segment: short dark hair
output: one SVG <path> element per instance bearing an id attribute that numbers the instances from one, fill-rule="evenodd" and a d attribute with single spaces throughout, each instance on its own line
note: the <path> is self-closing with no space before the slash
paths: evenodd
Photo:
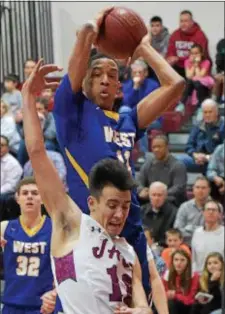
<path id="1" fill-rule="evenodd" d="M 193 15 L 191 11 L 189 10 L 184 10 L 182 11 L 181 11 L 180 15 L 184 15 L 187 14 L 191 16 L 192 18 L 193 16 Z"/>
<path id="2" fill-rule="evenodd" d="M 150 20 L 150 24 L 154 22 L 161 22 L 159 23 L 163 24 L 163 21 L 161 17 L 157 16 L 153 16 Z"/>
<path id="3" fill-rule="evenodd" d="M 169 141 L 167 135 L 163 134 L 157 134 L 157 135 L 153 137 L 152 142 L 156 139 L 159 139 L 164 141 L 167 146 L 169 145 Z"/>
<path id="4" fill-rule="evenodd" d="M 37 185 L 37 184 L 34 177 L 30 176 L 32 177 L 25 177 L 21 180 L 20 181 L 17 186 L 16 189 L 16 191 L 19 195 L 22 186 L 29 185 L 29 184 L 33 184 Z"/>
<path id="5" fill-rule="evenodd" d="M 180 229 L 176 228 L 170 228 L 170 229 L 166 231 L 166 236 L 171 235 L 176 235 L 181 239 L 183 239 L 183 235 Z"/>
<path id="6" fill-rule="evenodd" d="M 208 203 L 212 203 L 216 204 L 217 208 L 220 213 L 223 213 L 223 207 L 220 203 L 213 199 L 209 199 L 209 201 L 208 199 L 204 205 L 203 210 L 205 210 L 205 209 L 208 204 Z"/>
<path id="7" fill-rule="evenodd" d="M 4 135 L 0 135 L 0 137 L 6 141 L 7 146 L 9 146 L 9 141 L 8 137 Z"/>
<path id="8" fill-rule="evenodd" d="M 107 158 L 100 161 L 95 164 L 92 168 L 89 174 L 89 187 L 91 195 L 97 198 L 101 195 L 103 189 L 107 186 L 113 186 L 119 190 L 124 191 L 131 190 L 137 186 L 131 174 L 123 163 L 117 160 Z"/>
<path id="9" fill-rule="evenodd" d="M 117 62 L 114 58 L 108 56 L 102 53 L 96 52 L 96 53 L 92 55 L 89 59 L 88 67 L 90 68 L 93 62 L 94 61 L 100 59 L 104 59 L 104 58 L 114 61 L 118 67 L 119 70 L 119 66 Z"/>
<path id="10" fill-rule="evenodd" d="M 143 226 L 143 228 L 144 232 L 148 232 L 148 233 L 153 240 L 155 239 L 155 236 L 153 228 L 150 228 L 146 226 Z"/>
<path id="11" fill-rule="evenodd" d="M 12 81 L 14 83 L 18 83 L 19 81 L 19 76 L 13 73 L 11 73 L 9 74 L 4 77 L 4 81 Z"/>
<path id="12" fill-rule="evenodd" d="M 48 109 L 48 100 L 42 97 L 37 97 L 35 101 L 37 103 L 39 103 L 43 105 L 45 109 Z"/>

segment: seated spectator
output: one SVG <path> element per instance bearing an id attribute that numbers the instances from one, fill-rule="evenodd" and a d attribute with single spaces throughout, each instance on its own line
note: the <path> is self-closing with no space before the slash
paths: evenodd
<path id="1" fill-rule="evenodd" d="M 196 104 L 199 107 L 205 99 L 210 96 L 210 91 L 213 85 L 214 85 L 214 81 L 210 73 L 211 64 L 209 60 L 206 59 L 204 55 L 203 48 L 199 44 L 195 44 L 191 47 L 189 58 L 184 62 L 185 70 L 185 74 L 187 79 L 185 91 L 184 92 L 179 105 L 176 109 L 176 111 L 184 111 L 188 98 L 196 95 L 192 92 L 196 92 L 197 100 L 192 101 L 192 105 Z"/>
<path id="2" fill-rule="evenodd" d="M 187 10 L 185 10 L 180 13 L 180 27 L 172 33 L 169 40 L 167 56 L 166 56 L 168 61 L 181 76 L 185 77 L 184 62 L 188 58 L 190 50 L 194 43 L 200 45 L 203 49 L 206 59 L 211 60 L 209 56 L 208 47 L 208 40 L 206 36 L 198 24 L 193 20 L 193 16 L 191 12 Z"/>
<path id="3" fill-rule="evenodd" d="M 219 145 L 211 156 L 208 166 L 207 171 L 207 176 L 211 183 L 211 195 L 213 198 L 221 203 L 223 203 L 225 191 L 225 171 L 224 167 L 225 159 L 224 153 L 225 147 L 225 141 L 223 144 Z"/>
<path id="4" fill-rule="evenodd" d="M 152 147 L 153 157 L 148 158 L 140 170 L 140 174 L 138 180 L 138 194 L 141 201 L 144 202 L 148 201 L 148 192 L 150 184 L 155 181 L 159 181 L 165 183 L 168 188 L 168 195 L 167 200 L 173 204 L 178 207 L 180 204 L 186 200 L 186 186 L 187 176 L 185 166 L 172 155 L 169 153 L 168 138 L 164 135 L 158 135 L 154 137 L 152 143 Z"/>
<path id="5" fill-rule="evenodd" d="M 0 199 L 3 200 L 10 197 L 15 193 L 16 187 L 18 183 L 21 178 L 23 172 L 22 168 L 19 163 L 9 152 L 9 143 L 8 138 L 2 135 L 1 136 L 0 141 L 1 147 L 0 153 L 1 163 L 1 192 Z"/>
<path id="6" fill-rule="evenodd" d="M 218 102 L 224 103 L 225 97 L 225 93 L 224 74 L 224 70 L 225 50 L 225 39 L 221 39 L 218 43 L 217 45 L 216 62 L 216 69 L 217 73 L 214 78 L 215 78 L 215 83 L 212 97 Z"/>
<path id="7" fill-rule="evenodd" d="M 170 228 L 166 233 L 166 242 L 167 248 L 166 248 L 162 251 L 161 256 L 165 262 L 167 267 L 169 268 L 171 265 L 171 257 L 175 250 L 182 249 L 185 250 L 191 257 L 191 252 L 189 248 L 186 244 L 183 243 L 183 238 L 182 234 L 180 230 L 176 228 Z"/>
<path id="8" fill-rule="evenodd" d="M 210 196 L 210 184 L 208 180 L 204 176 L 199 176 L 195 181 L 193 188 L 193 192 L 194 198 L 182 204 L 178 210 L 176 217 L 175 223 L 174 224 L 174 228 L 178 228 L 182 233 L 185 242 L 190 246 L 193 233 L 195 229 L 199 226 L 203 226 L 204 221 L 203 212 L 203 208 Z"/>
<path id="9" fill-rule="evenodd" d="M 32 72 L 36 64 L 36 61 L 30 58 L 28 59 L 24 62 L 24 72 L 25 80 L 27 79 Z"/>
<path id="10" fill-rule="evenodd" d="M 224 285 L 224 259 L 221 254 L 216 252 L 212 252 L 207 256 L 204 264 L 204 268 L 202 274 L 200 278 L 200 292 L 206 293 L 212 295 L 213 299 L 209 302 L 205 302 L 204 298 L 199 298 L 192 308 L 191 314 L 210 314 L 216 310 L 220 310 L 222 306 L 222 301 L 221 290 Z"/>
<path id="11" fill-rule="evenodd" d="M 52 151 L 48 151 L 48 149 L 46 152 L 50 160 L 52 160 L 53 164 L 54 164 L 57 171 L 65 187 L 66 187 L 66 169 L 65 164 L 63 158 L 60 153 Z M 29 177 L 33 176 L 33 170 L 30 159 L 24 166 L 23 177 Z"/>
<path id="12" fill-rule="evenodd" d="M 189 172 L 195 171 L 200 172 L 205 174 L 207 169 L 208 162 L 212 153 L 218 145 L 223 143 L 225 130 L 224 125 L 224 118 L 219 116 L 218 109 L 217 105 L 215 101 L 211 99 L 206 99 L 202 104 L 203 116 L 202 120 L 192 127 L 186 147 L 186 152 L 188 155 L 183 154 L 178 156 L 178 159 L 182 161 L 185 165 Z"/>
<path id="13" fill-rule="evenodd" d="M 144 225 L 153 230 L 154 236 L 155 241 L 161 246 L 165 246 L 165 232 L 170 229 L 173 225 L 177 209 L 171 204 L 167 200 L 167 187 L 164 183 L 160 182 L 153 182 L 149 188 L 149 200 L 150 202 L 142 207 L 142 211 L 143 221 Z"/>
<path id="14" fill-rule="evenodd" d="M 218 252 L 224 256 L 224 226 L 221 225 L 222 211 L 222 205 L 212 200 L 210 200 L 205 204 L 203 213 L 204 217 L 204 225 L 196 229 L 193 235 L 192 242 L 191 247 L 192 245 L 192 263 L 193 271 L 200 273 L 202 273 L 204 266 L 205 260 L 208 254 L 215 251 Z"/>
<path id="15" fill-rule="evenodd" d="M 128 80 L 123 83 L 123 93 L 124 97 L 123 102 L 125 106 L 129 106 L 131 108 L 135 107 L 141 100 L 156 89 L 159 88 L 159 83 L 152 79 L 148 78 L 147 79 L 148 71 L 147 65 L 144 61 L 140 60 L 136 60 L 131 66 L 131 77 L 133 78 Z"/>
<path id="16" fill-rule="evenodd" d="M 170 37 L 169 32 L 167 28 L 163 26 L 163 22 L 161 17 L 157 16 L 155 16 L 150 19 L 150 26 L 151 40 L 151 44 L 154 49 L 164 57 L 166 56 L 168 46 L 169 38 Z"/>
<path id="17" fill-rule="evenodd" d="M 190 255 L 185 251 L 181 249 L 175 251 L 172 255 L 172 260 L 171 265 L 169 269 L 163 277 L 163 281 L 167 295 L 168 299 L 169 307 L 169 314 L 189 314 L 192 306 L 194 304 L 196 292 L 197 292 L 199 284 L 199 278 L 198 274 L 194 273 L 192 277 L 191 260 Z"/>
<path id="18" fill-rule="evenodd" d="M 57 151 L 60 149 L 59 148 L 56 137 L 56 131 L 54 119 L 52 113 L 47 112 L 48 103 L 45 99 L 41 98 L 37 98 L 36 103 L 36 108 L 39 114 L 39 118 L 40 118 L 42 122 L 41 124 L 42 126 L 46 149 L 52 151 Z M 18 159 L 22 166 L 24 166 L 26 162 L 27 162 L 29 158 L 27 152 L 24 139 L 23 129 L 21 127 L 21 132 L 22 138 L 18 152 Z"/>
<path id="19" fill-rule="evenodd" d="M 21 92 L 17 89 L 17 87 L 19 80 L 18 76 L 14 74 L 10 74 L 4 78 L 4 87 L 6 91 L 7 92 L 3 93 L 2 98 L 3 102 L 8 104 L 13 115 L 14 116 L 16 115 L 17 111 L 21 109 L 22 107 L 22 96 Z"/>
<path id="20" fill-rule="evenodd" d="M 17 130 L 15 120 L 10 111 L 10 107 L 8 104 L 1 100 L 0 115 L 0 134 L 3 135 L 8 138 L 9 142 L 9 149 L 12 153 L 16 154 L 18 150 L 20 141 L 21 139 L 19 134 Z"/>
<path id="21" fill-rule="evenodd" d="M 40 97 L 41 95 L 41 98 L 45 99 L 48 104 L 47 110 L 48 112 L 52 112 L 54 104 L 54 93 L 52 89 L 48 88 L 46 89 L 45 89 L 42 91 Z"/>
<path id="22" fill-rule="evenodd" d="M 145 226 L 144 231 L 146 237 L 147 243 L 148 245 L 151 249 L 156 266 L 157 269 L 160 276 L 161 278 L 165 272 L 167 268 L 164 260 L 160 257 L 159 252 L 155 250 L 155 241 L 153 233 L 153 230 L 146 227 Z"/>

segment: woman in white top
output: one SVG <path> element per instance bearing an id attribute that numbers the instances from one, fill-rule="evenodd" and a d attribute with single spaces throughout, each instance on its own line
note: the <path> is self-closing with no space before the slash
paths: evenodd
<path id="1" fill-rule="evenodd" d="M 16 153 L 17 153 L 19 147 L 20 139 L 21 139 L 16 127 L 16 124 L 13 116 L 10 111 L 10 107 L 7 103 L 2 100 L 1 99 L 0 115 L 1 121 L 0 126 L 1 124 L 0 131 L 1 135 L 3 135 L 7 137 L 9 141 L 9 147 L 11 152 Z"/>

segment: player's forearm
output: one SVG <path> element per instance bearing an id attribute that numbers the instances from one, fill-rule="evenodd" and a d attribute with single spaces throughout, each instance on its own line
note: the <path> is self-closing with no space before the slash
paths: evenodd
<path id="1" fill-rule="evenodd" d="M 32 94 L 27 90 L 23 90 L 22 92 L 23 98 L 23 124 L 25 139 L 26 147 L 29 155 L 34 154 L 37 152 L 44 151 L 45 149 L 42 129 L 41 128 L 40 121 L 36 110 L 35 101 L 35 96 Z"/>
<path id="2" fill-rule="evenodd" d="M 154 278 L 151 282 L 153 298 L 153 301 L 158 313 L 159 314 L 169 314 L 168 308 L 167 299 L 164 287 L 162 282 L 160 278 Z"/>
<path id="3" fill-rule="evenodd" d="M 81 89 L 83 80 L 86 74 L 88 68 L 88 64 L 90 56 L 91 49 L 93 44 L 96 37 L 95 26 L 90 22 L 91 23 L 86 23 L 81 29 L 78 34 L 76 42 L 71 55 L 70 58 L 68 68 L 68 73 L 72 89 L 75 93 Z"/>
<path id="4" fill-rule="evenodd" d="M 166 85 L 166 86 L 170 85 L 181 84 L 181 81 L 184 86 L 184 80 L 168 63 L 150 44 L 145 44 L 140 47 L 140 51 L 139 53 L 153 70 L 156 74 L 162 86 Z"/>

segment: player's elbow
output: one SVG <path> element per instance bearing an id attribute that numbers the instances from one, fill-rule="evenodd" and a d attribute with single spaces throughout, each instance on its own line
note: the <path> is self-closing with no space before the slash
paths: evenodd
<path id="1" fill-rule="evenodd" d="M 37 158 L 39 158 L 44 154 L 45 150 L 45 148 L 43 142 L 36 140 L 35 142 L 31 143 L 30 144 L 27 140 L 26 143 L 27 151 L 30 158 L 31 159 L 39 157 Z"/>

